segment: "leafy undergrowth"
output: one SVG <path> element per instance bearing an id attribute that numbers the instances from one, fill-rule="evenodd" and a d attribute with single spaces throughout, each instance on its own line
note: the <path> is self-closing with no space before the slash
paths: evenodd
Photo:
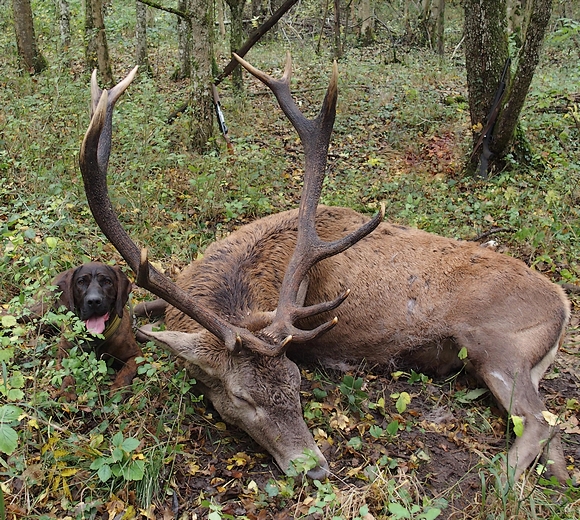
<path id="1" fill-rule="evenodd" d="M 244 433 L 223 423 L 211 406 L 193 397 L 195 386 L 176 361 L 152 345 L 146 345 L 139 375 L 125 399 L 108 397 L 109 368 L 90 353 L 75 352 L 61 371 L 55 368 L 56 341 L 4 315 L 0 332 L 0 519 L 4 506 L 7 518 L 245 518 L 251 519 L 494 518 L 579 518 L 580 497 L 577 489 L 557 487 L 531 472 L 524 481 L 505 491 L 497 478 L 509 434 L 505 418 L 484 390 L 469 386 L 463 373 L 446 381 L 364 365 L 346 374 L 304 366 L 302 392 L 305 420 L 330 463 L 332 474 L 326 482 L 308 481 L 299 467 L 294 476 L 284 476 L 266 453 Z M 512 157 L 505 171 L 486 182 L 463 177 L 462 166 L 470 146 L 464 68 L 457 56 L 441 60 L 424 51 L 400 48 L 394 61 L 391 43 L 351 49 L 340 63 L 339 105 L 322 202 L 348 206 L 370 214 L 385 200 L 389 219 L 465 240 L 490 232 L 500 250 L 518 257 L 560 283 L 578 284 L 580 273 L 580 128 L 577 104 L 580 77 L 572 45 L 552 37 L 523 113 L 522 127 L 535 153 L 525 168 Z M 236 154 L 228 157 L 220 137 L 202 158 L 187 153 L 187 115 L 166 126 L 167 115 L 186 98 L 186 85 L 169 82 L 171 60 L 160 32 L 154 38 L 153 77 L 139 76 L 116 109 L 114 147 L 110 163 L 111 194 L 126 227 L 172 277 L 212 241 L 258 217 L 298 205 L 303 155 L 294 132 L 264 88 L 248 79 L 246 93 L 235 97 L 227 83 L 221 86 L 222 103 Z M 76 163 L 80 139 L 87 125 L 88 78 L 73 59 L 72 71 L 52 59 L 49 73 L 32 78 L 18 73 L 7 38 L 0 35 L 3 107 L 0 117 L 0 256 L 0 302 L 11 302 L 14 315 L 58 272 L 89 259 L 123 263 L 98 230 L 87 208 Z M 549 409 L 561 418 L 565 451 L 571 475 L 579 479 L 580 302 L 573 297 L 574 317 L 559 357 L 540 387 Z M 305 43 L 293 42 L 294 70 L 292 88 L 305 111 L 316 112 L 331 70 L 328 55 L 316 56 Z M 274 75 L 282 71 L 285 49 L 275 42 L 253 49 L 248 59 Z M 118 77 L 132 65 L 122 16 L 110 36 Z M 63 376 L 75 375 L 78 399 L 64 404 L 55 397 Z M 71 315 L 57 318 L 76 324 Z"/>

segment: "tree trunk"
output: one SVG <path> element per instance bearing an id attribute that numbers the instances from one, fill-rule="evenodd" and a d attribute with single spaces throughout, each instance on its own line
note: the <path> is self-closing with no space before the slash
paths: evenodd
<path id="1" fill-rule="evenodd" d="M 334 58 L 339 60 L 342 56 L 343 51 L 342 50 L 341 30 L 340 13 L 340 0 L 334 0 Z"/>
<path id="2" fill-rule="evenodd" d="M 191 0 L 190 11 L 189 9 L 192 34 L 191 75 L 191 100 L 190 107 L 191 111 L 190 142 L 193 151 L 202 152 L 206 150 L 209 140 L 213 135 L 213 103 L 211 91 L 212 77 L 213 42 L 213 24 L 214 20 L 213 5 L 213 0 Z"/>
<path id="3" fill-rule="evenodd" d="M 231 21 L 230 30 L 230 52 L 237 52 L 243 44 L 244 35 L 243 20 L 243 13 L 245 2 L 245 0 L 226 0 L 230 10 Z M 242 67 L 236 67 L 232 73 L 233 88 L 240 92 L 243 88 L 242 73 Z"/>
<path id="4" fill-rule="evenodd" d="M 437 5 L 436 12 L 434 12 L 434 16 L 436 16 L 435 30 L 436 40 L 436 49 L 439 56 L 444 56 L 444 39 L 445 17 L 445 0 L 437 0 L 436 5 Z"/>
<path id="5" fill-rule="evenodd" d="M 147 32 L 147 15 L 148 7 L 138 0 L 136 2 L 136 32 L 135 36 L 136 42 L 136 60 L 142 71 L 149 75 L 150 69 L 148 59 Z"/>
<path id="6" fill-rule="evenodd" d="M 12 4 L 18 54 L 23 63 L 24 67 L 32 74 L 40 73 L 47 67 L 47 63 L 37 46 L 34 30 L 30 0 L 13 0 Z"/>
<path id="7" fill-rule="evenodd" d="M 70 10 L 68 0 L 58 0 L 59 16 L 59 29 L 60 35 L 61 49 L 63 52 L 67 52 L 70 46 L 71 41 L 70 22 Z"/>
<path id="8" fill-rule="evenodd" d="M 375 30 L 374 7 L 374 0 L 361 0 L 359 5 L 358 16 L 361 25 L 360 32 L 360 40 L 363 45 L 371 45 L 375 40 Z"/>
<path id="9" fill-rule="evenodd" d="M 177 16 L 178 48 L 178 58 L 179 68 L 173 74 L 173 78 L 177 80 L 191 77 L 192 37 L 192 25 L 190 19 Z M 191 8 L 195 2 L 192 0 L 179 0 L 178 4 L 178 8 L 181 12 L 192 13 Z"/>
<path id="10" fill-rule="evenodd" d="M 107 85 L 113 85 L 114 83 L 105 30 L 103 14 L 103 0 L 85 0 L 85 34 L 86 42 L 85 53 L 86 65 L 89 71 L 97 68 L 101 76 L 103 82 Z"/>
<path id="11" fill-rule="evenodd" d="M 505 94 L 498 105 L 492 121 L 488 120 L 503 68 L 509 56 L 508 41 L 507 6 L 505 0 L 465 0 L 465 45 L 470 114 L 474 137 L 475 147 L 472 159 L 481 159 L 480 175 L 486 177 L 489 173 L 502 167 L 503 159 L 508 152 L 514 136 L 518 121 L 534 72 L 539 60 L 539 52 L 550 17 L 552 5 L 551 0 L 530 0 L 529 15 L 522 18 L 528 22 L 522 29 L 523 43 L 516 57 L 517 67 L 513 75 L 509 69 L 506 79 L 506 87 Z"/>

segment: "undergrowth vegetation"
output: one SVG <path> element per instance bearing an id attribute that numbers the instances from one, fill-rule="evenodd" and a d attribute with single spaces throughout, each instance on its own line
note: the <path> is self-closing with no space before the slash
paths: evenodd
<path id="1" fill-rule="evenodd" d="M 422 374 L 388 373 L 378 367 L 363 367 L 344 375 L 303 367 L 303 400 L 306 422 L 331 461 L 332 477 L 324 482 L 306 480 L 307 466 L 286 477 L 244 433 L 223 423 L 210 406 L 194 396 L 195 383 L 179 363 L 152 344 L 147 344 L 129 397 L 108 396 L 111 368 L 93 354 L 75 348 L 61 370 L 55 366 L 57 339 L 40 334 L 39 324 L 22 324 L 15 319 L 58 272 L 90 259 L 123 265 L 121 258 L 96 227 L 88 208 L 77 163 L 80 142 L 88 124 L 89 75 L 83 71 L 80 41 L 64 61 L 57 51 L 52 2 L 38 1 L 36 29 L 51 70 L 32 78 L 18 68 L 8 5 L 0 5 L 0 90 L 3 102 L 0 116 L 0 301 L 4 304 L 0 340 L 0 518 L 150 518 L 168 518 L 189 513 L 188 518 L 325 518 L 366 520 L 382 518 L 579 518 L 580 495 L 574 486 L 562 490 L 531 472 L 524 483 L 506 485 L 498 476 L 507 426 L 483 389 L 468 389 L 461 374 L 447 381 L 434 381 Z M 450 27 L 450 48 L 445 58 L 400 44 L 393 53 L 394 34 L 370 47 L 350 46 L 339 64 L 339 104 L 322 202 L 371 213 L 385 201 L 388 219 L 466 241 L 490 232 L 500 250 L 520 258 L 558 283 L 579 284 L 580 272 L 580 76 L 573 21 L 554 23 L 520 125 L 534 152 L 525 165 L 513 155 L 504 171 L 487 181 L 465 177 L 462 169 L 471 146 L 463 58 L 453 50 L 462 34 Z M 116 108 L 109 174 L 111 196 L 128 231 L 172 277 L 210 243 L 257 217 L 298 206 L 302 152 L 294 131 L 265 88 L 248 78 L 245 93 L 234 95 L 227 81 L 219 89 L 235 152 L 232 157 L 217 134 L 207 155 L 193 157 L 187 150 L 187 114 L 167 125 L 167 115 L 187 97 L 187 85 L 170 81 L 175 44 L 171 17 L 158 13 L 149 35 L 154 76 L 139 75 Z M 254 47 L 247 59 L 276 76 L 282 69 L 287 47 L 294 57 L 293 90 L 305 109 L 317 110 L 332 68 L 327 51 L 317 56 L 310 41 L 275 39 Z M 578 479 L 578 386 L 580 334 L 576 317 L 564 350 L 565 359 L 547 377 L 548 405 L 564 420 L 571 474 Z M 117 79 L 132 67 L 132 12 L 127 1 L 111 4 L 107 27 Z M 83 340 L 83 326 L 70 314 L 48 314 L 44 319 L 66 327 L 74 341 Z M 60 402 L 55 395 L 64 376 L 75 375 L 78 397 L 74 402 Z M 433 475 L 454 462 L 458 467 L 440 480 Z M 80 24 L 79 3 L 73 2 L 73 23 Z M 228 53 L 219 47 L 218 62 L 226 63 Z M 134 291 L 136 300 L 148 297 L 142 290 Z"/>

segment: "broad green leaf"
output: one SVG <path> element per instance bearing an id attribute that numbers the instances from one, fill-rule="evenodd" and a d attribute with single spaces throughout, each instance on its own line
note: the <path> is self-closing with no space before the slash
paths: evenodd
<path id="1" fill-rule="evenodd" d="M 107 482 L 110 478 L 112 474 L 111 467 L 107 464 L 103 464 L 99 469 L 97 473 L 97 474 L 99 478 L 102 482 Z"/>
<path id="2" fill-rule="evenodd" d="M 466 359 L 468 354 L 467 351 L 468 350 L 464 347 L 462 347 L 458 353 L 458 358 L 462 360 Z"/>
<path id="3" fill-rule="evenodd" d="M 2 324 L 3 328 L 9 328 L 14 327 L 17 323 L 17 321 L 15 317 L 10 315 L 4 315 L 6 316 L 2 316 Z"/>
<path id="4" fill-rule="evenodd" d="M 402 413 L 406 410 L 407 406 L 411 401 L 411 396 L 406 392 L 401 392 L 396 402 L 396 408 L 400 414 L 401 413 Z"/>
<path id="5" fill-rule="evenodd" d="M 47 236 L 45 240 L 46 243 L 50 249 L 54 249 L 58 244 L 58 238 L 50 236 Z"/>
<path id="6" fill-rule="evenodd" d="M 134 460 L 124 467 L 122 471 L 123 477 L 128 481 L 139 481 L 143 479 L 144 473 L 144 460 Z"/>
<path id="7" fill-rule="evenodd" d="M 121 448 L 127 452 L 131 452 L 135 450 L 139 446 L 140 442 L 138 439 L 134 438 L 128 438 L 123 441 Z"/>
<path id="8" fill-rule="evenodd" d="M 5 405 L 0 407 L 0 423 L 8 423 L 18 421 L 20 416 L 23 414 L 23 410 L 17 406 L 11 405 Z"/>
<path id="9" fill-rule="evenodd" d="M 12 428 L 6 424 L 0 423 L 0 451 L 7 455 L 11 455 L 17 447 L 18 443 L 18 435 L 16 431 Z"/>
<path id="10" fill-rule="evenodd" d="M 513 430 L 515 434 L 517 437 L 521 437 L 523 433 L 524 429 L 524 422 L 522 417 L 520 416 L 515 415 L 511 415 L 511 419 L 513 423 Z"/>
<path id="11" fill-rule="evenodd" d="M 361 438 L 357 436 L 350 439 L 347 444 L 351 447 L 357 450 L 361 449 L 363 444 Z"/>
<path id="12" fill-rule="evenodd" d="M 121 432 L 117 432 L 112 438 L 111 441 L 113 445 L 119 447 L 122 445 L 123 441 L 123 436 Z"/>
<path id="13" fill-rule="evenodd" d="M 410 518 L 410 514 L 408 510 L 404 507 L 397 503 L 389 503 L 388 505 L 388 509 L 394 516 L 394 518 Z"/>
<path id="14" fill-rule="evenodd" d="M 380 438 L 383 434 L 384 431 L 380 426 L 376 425 L 372 425 L 369 430 L 370 435 L 376 439 Z"/>
<path id="15" fill-rule="evenodd" d="M 425 513 L 421 514 L 418 518 L 426 520 L 433 520 L 438 517 L 441 513 L 441 510 L 438 508 L 429 508 Z"/>

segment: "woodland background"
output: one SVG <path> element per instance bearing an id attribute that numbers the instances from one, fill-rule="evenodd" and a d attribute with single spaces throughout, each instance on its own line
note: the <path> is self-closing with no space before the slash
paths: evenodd
<path id="1" fill-rule="evenodd" d="M 101 85 L 120 79 L 137 61 L 142 63 L 140 74 L 116 108 L 110 172 L 111 192 L 125 226 L 171 277 L 205 250 L 206 245 L 259 216 L 298 206 L 302 153 L 296 135 L 266 88 L 251 79 L 226 77 L 218 87 L 233 155 L 214 121 L 206 135 L 196 126 L 207 116 L 192 101 L 198 84 L 183 64 L 198 64 L 199 53 L 183 58 L 177 14 L 123 0 L 101 5 L 102 26 L 87 27 L 86 6 L 75 0 L 69 2 L 70 41 L 62 39 L 62 2 L 32 0 L 36 60 L 31 66 L 19 55 L 14 28 L 22 3 L 0 0 L 0 298 L 8 312 L 0 330 L 0 518 L 280 518 L 579 518 L 580 498 L 576 487 L 559 488 L 531 473 L 523 485 L 504 490 L 495 486 L 508 425 L 484 389 L 468 388 L 462 374 L 444 381 L 367 365 L 347 374 L 320 371 L 317 367 L 302 367 L 304 416 L 332 464 L 333 475 L 325 483 L 282 474 L 269 457 L 244 433 L 223 423 L 209 405 L 192 397 L 193 382 L 173 358 L 149 344 L 129 400 L 108 399 L 108 366 L 90 354 L 76 352 L 61 372 L 54 369 L 56 342 L 13 318 L 60 271 L 90 259 L 125 265 L 97 228 L 88 209 L 77 164 L 79 146 L 88 123 L 89 73 L 96 65 Z M 574 314 L 563 350 L 541 386 L 549 409 L 561 415 L 570 474 L 579 481 L 580 329 L 578 314 L 580 206 L 580 10 L 576 2 L 555 0 L 535 75 L 520 116 L 516 139 L 486 180 L 471 174 L 469 159 L 477 133 L 470 116 L 464 43 L 464 9 L 460 2 L 330 2 L 307 0 L 295 4 L 246 56 L 251 63 L 275 75 L 281 73 L 287 49 L 294 59 L 293 92 L 305 111 L 317 109 L 328 80 L 333 58 L 339 57 L 339 104 L 322 202 L 372 213 L 385 200 L 388 219 L 460 239 L 494 238 L 499 250 L 519 258 L 570 290 Z M 229 63 L 234 4 L 205 3 L 213 17 L 207 25 L 213 44 L 206 72 L 212 82 Z M 278 6 L 242 2 L 242 41 Z M 112 75 L 107 79 L 96 54 L 87 53 L 87 44 L 104 26 Z M 65 374 L 74 373 L 80 395 L 75 403 L 58 402 L 54 396 Z M 147 31 L 146 62 L 137 44 L 137 12 L 144 13 Z M 516 32 L 506 41 L 508 50 L 518 47 Z M 109 465 L 110 475 L 93 468 Z M 182 3 L 164 6 L 186 11 Z M 207 82 L 199 95 L 210 96 Z M 148 297 L 136 289 L 135 300 Z M 443 24 L 437 15 L 445 4 Z M 533 2 L 509 3 L 529 7 Z"/>

